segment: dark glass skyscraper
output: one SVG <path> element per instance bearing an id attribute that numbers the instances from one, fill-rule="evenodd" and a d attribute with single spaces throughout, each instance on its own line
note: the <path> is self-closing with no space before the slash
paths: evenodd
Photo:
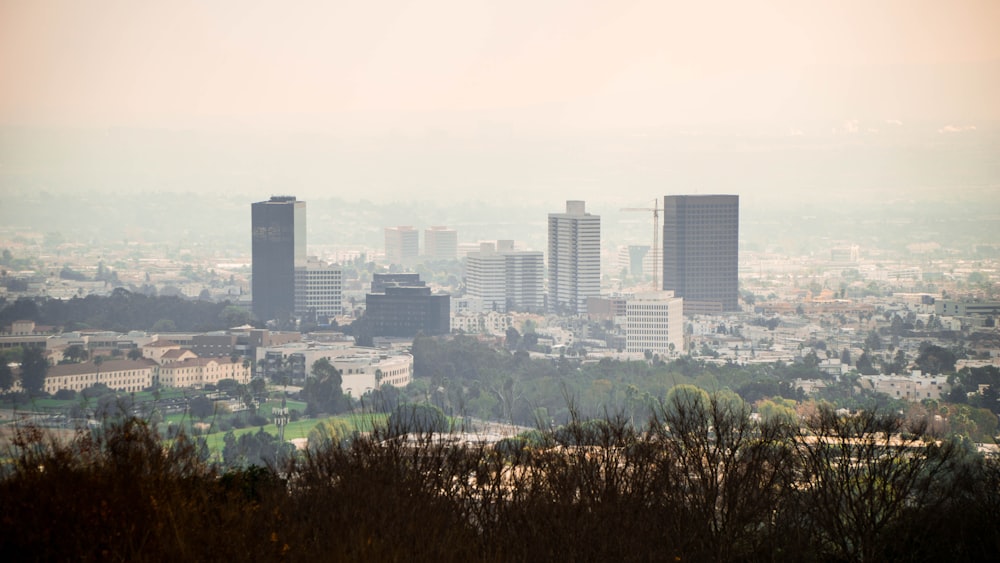
<path id="1" fill-rule="evenodd" d="M 663 228 L 663 289 L 674 291 L 676 296 L 684 298 L 684 310 L 686 314 L 699 313 L 714 313 L 738 310 L 738 248 L 739 226 L 739 195 L 680 195 L 664 197 Z"/>
<path id="2" fill-rule="evenodd" d="M 295 274 L 297 268 L 305 268 L 307 263 L 306 248 L 306 203 L 291 196 L 273 196 L 269 200 L 252 204 L 252 291 L 254 316 L 261 321 L 290 319 L 295 309 Z"/>

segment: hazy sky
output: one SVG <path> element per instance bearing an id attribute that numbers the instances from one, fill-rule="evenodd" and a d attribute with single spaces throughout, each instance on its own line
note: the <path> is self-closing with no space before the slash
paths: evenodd
<path id="1" fill-rule="evenodd" d="M 516 126 L 573 129 L 629 128 L 682 122 L 939 119 L 942 125 L 1000 118 L 1000 3 L 995 0 L 682 1 L 484 0 L 331 2 L 327 1 L 176 0 L 168 2 L 125 0 L 3 0 L 0 4 L 0 125 L 187 127 L 233 125 L 268 128 L 274 126 L 377 126 L 399 121 L 460 123 L 465 115 L 485 115 Z"/>

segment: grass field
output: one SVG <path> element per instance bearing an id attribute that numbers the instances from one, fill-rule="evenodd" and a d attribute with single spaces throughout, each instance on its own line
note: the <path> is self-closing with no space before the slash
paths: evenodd
<path id="1" fill-rule="evenodd" d="M 198 424 L 211 424 L 213 432 L 200 435 L 205 438 L 213 459 L 220 459 L 225 431 L 218 430 L 218 422 L 231 421 L 242 413 L 221 413 L 201 420 L 186 412 L 166 414 L 158 425 L 161 435 L 169 435 L 168 428 L 176 429 L 181 428 L 190 435 L 194 434 L 193 429 Z M 285 427 L 285 440 L 292 440 L 308 437 L 309 431 L 321 421 L 333 419 L 345 420 L 351 430 L 362 432 L 370 432 L 374 424 L 384 426 L 387 414 L 350 414 L 329 417 L 301 419 L 290 423 Z M 48 413 L 63 412 L 82 403 L 89 406 L 96 405 L 96 399 L 86 400 L 79 396 L 70 400 L 58 400 L 50 398 L 33 399 L 29 404 L 19 404 L 16 410 Z M 157 397 L 148 392 L 134 393 L 135 403 L 150 401 L 157 399 L 164 400 L 193 394 L 182 389 L 163 389 Z M 257 414 L 270 422 L 272 418 L 272 409 L 280 407 L 280 399 L 267 401 L 259 406 Z M 303 413 L 306 409 L 306 403 L 301 401 L 286 400 L 286 408 Z M 239 429 L 233 428 L 235 436 L 258 432 L 262 426 L 247 426 Z M 263 426 L 264 431 L 276 436 L 279 430 L 272 422 Z M 10 422 L 11 416 L 0 419 L 0 423 Z"/>
<path id="2" fill-rule="evenodd" d="M 376 426 L 385 426 L 387 415 L 378 413 L 374 414 L 367 413 L 365 414 L 356 414 L 340 415 L 321 418 L 302 419 L 288 424 L 285 428 L 285 440 L 292 440 L 302 438 L 307 438 L 310 430 L 322 421 L 335 419 L 345 421 L 351 430 L 362 432 L 369 432 Z M 203 435 L 213 459 L 221 457 L 226 432 L 214 432 L 210 434 Z M 232 430 L 237 438 L 244 434 L 258 432 L 261 427 L 249 427 Z M 265 432 L 276 436 L 279 432 L 275 424 L 268 424 L 262 427 Z"/>

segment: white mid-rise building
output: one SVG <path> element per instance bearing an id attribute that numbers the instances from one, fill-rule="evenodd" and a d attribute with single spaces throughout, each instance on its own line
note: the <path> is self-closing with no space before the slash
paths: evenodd
<path id="1" fill-rule="evenodd" d="M 506 263 L 506 281 L 508 309 L 524 312 L 543 312 L 545 304 L 544 299 L 544 259 L 542 251 L 515 251 L 504 252 Z"/>
<path id="2" fill-rule="evenodd" d="M 507 304 L 506 279 L 506 260 L 503 254 L 497 253 L 494 243 L 481 243 L 480 251 L 468 254 L 466 264 L 466 288 L 467 294 L 482 301 L 482 310 L 491 311 L 506 312 Z"/>
<path id="3" fill-rule="evenodd" d="M 410 226 L 385 227 L 385 255 L 386 261 L 390 264 L 411 264 L 419 257 L 419 231 Z"/>
<path id="4" fill-rule="evenodd" d="M 555 312 L 573 315 L 585 314 L 587 310 L 587 298 L 600 296 L 601 255 L 601 231 L 600 216 L 585 212 L 585 201 L 566 201 L 566 213 L 549 213 L 548 218 L 548 249 L 549 309 Z"/>
<path id="5" fill-rule="evenodd" d="M 870 383 L 874 391 L 886 394 L 895 399 L 917 402 L 927 399 L 939 400 L 950 393 L 951 388 L 947 381 L 947 377 L 943 375 L 929 376 L 921 375 L 918 370 L 909 375 L 883 375 L 863 376 L 863 379 Z"/>
<path id="6" fill-rule="evenodd" d="M 513 241 L 503 240 L 493 243 L 481 243 L 479 252 L 468 253 L 466 265 L 466 286 L 468 295 L 481 301 L 483 311 L 505 312 L 510 311 L 539 312 L 544 307 L 543 284 L 543 254 L 538 251 L 514 251 Z"/>
<path id="7" fill-rule="evenodd" d="M 311 259 L 305 268 L 296 269 L 295 290 L 295 313 L 296 317 L 320 320 L 335 317 L 343 314 L 342 300 L 343 286 L 343 271 L 338 265 L 329 265 L 321 261 Z"/>
<path id="8" fill-rule="evenodd" d="M 643 354 L 647 351 L 663 356 L 684 350 L 684 337 L 683 298 L 675 297 L 672 291 L 654 291 L 635 294 L 626 300 L 626 352 L 633 354 Z"/>
<path id="9" fill-rule="evenodd" d="M 434 260 L 456 260 L 458 251 L 457 232 L 453 229 L 443 226 L 433 226 L 424 230 L 424 254 L 427 259 Z"/>

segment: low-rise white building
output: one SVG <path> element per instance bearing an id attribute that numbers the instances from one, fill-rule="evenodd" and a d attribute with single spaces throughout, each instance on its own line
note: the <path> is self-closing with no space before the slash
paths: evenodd
<path id="1" fill-rule="evenodd" d="M 156 371 L 159 384 L 166 387 L 180 387 L 203 388 L 207 385 L 217 385 L 222 379 L 232 379 L 241 384 L 248 384 L 251 378 L 251 372 L 249 363 L 245 364 L 240 358 L 234 361 L 227 357 L 205 358 L 194 357 L 159 365 Z"/>
<path id="2" fill-rule="evenodd" d="M 884 393 L 893 398 L 916 402 L 926 399 L 939 400 L 950 392 L 951 388 L 947 381 L 947 377 L 943 375 L 929 376 L 921 375 L 919 370 L 910 375 L 880 375 L 864 376 L 863 379 L 869 383 L 876 392 Z"/>
<path id="3" fill-rule="evenodd" d="M 386 384 L 398 387 L 404 387 L 412 381 L 413 371 L 413 356 L 407 352 L 353 346 L 346 344 L 319 344 L 302 342 L 257 349 L 258 374 L 271 375 L 284 366 L 290 366 L 293 381 L 303 381 L 312 374 L 312 366 L 318 360 L 325 359 L 341 372 L 342 380 L 341 386 L 345 393 L 350 389 L 355 397 Z"/>
<path id="4" fill-rule="evenodd" d="M 508 329 L 513 326 L 513 316 L 510 314 L 492 311 L 476 314 L 466 314 L 452 315 L 451 320 L 451 327 L 453 332 L 462 332 L 470 334 L 479 334 L 504 335 Z"/>
<path id="5" fill-rule="evenodd" d="M 80 391 L 99 383 L 106 385 L 111 389 L 124 392 L 139 392 L 153 385 L 157 365 L 148 359 L 130 360 L 122 360 L 106 360 L 99 364 L 92 362 L 55 365 L 49 368 L 43 388 L 46 393 L 52 394 L 64 389 Z"/>

